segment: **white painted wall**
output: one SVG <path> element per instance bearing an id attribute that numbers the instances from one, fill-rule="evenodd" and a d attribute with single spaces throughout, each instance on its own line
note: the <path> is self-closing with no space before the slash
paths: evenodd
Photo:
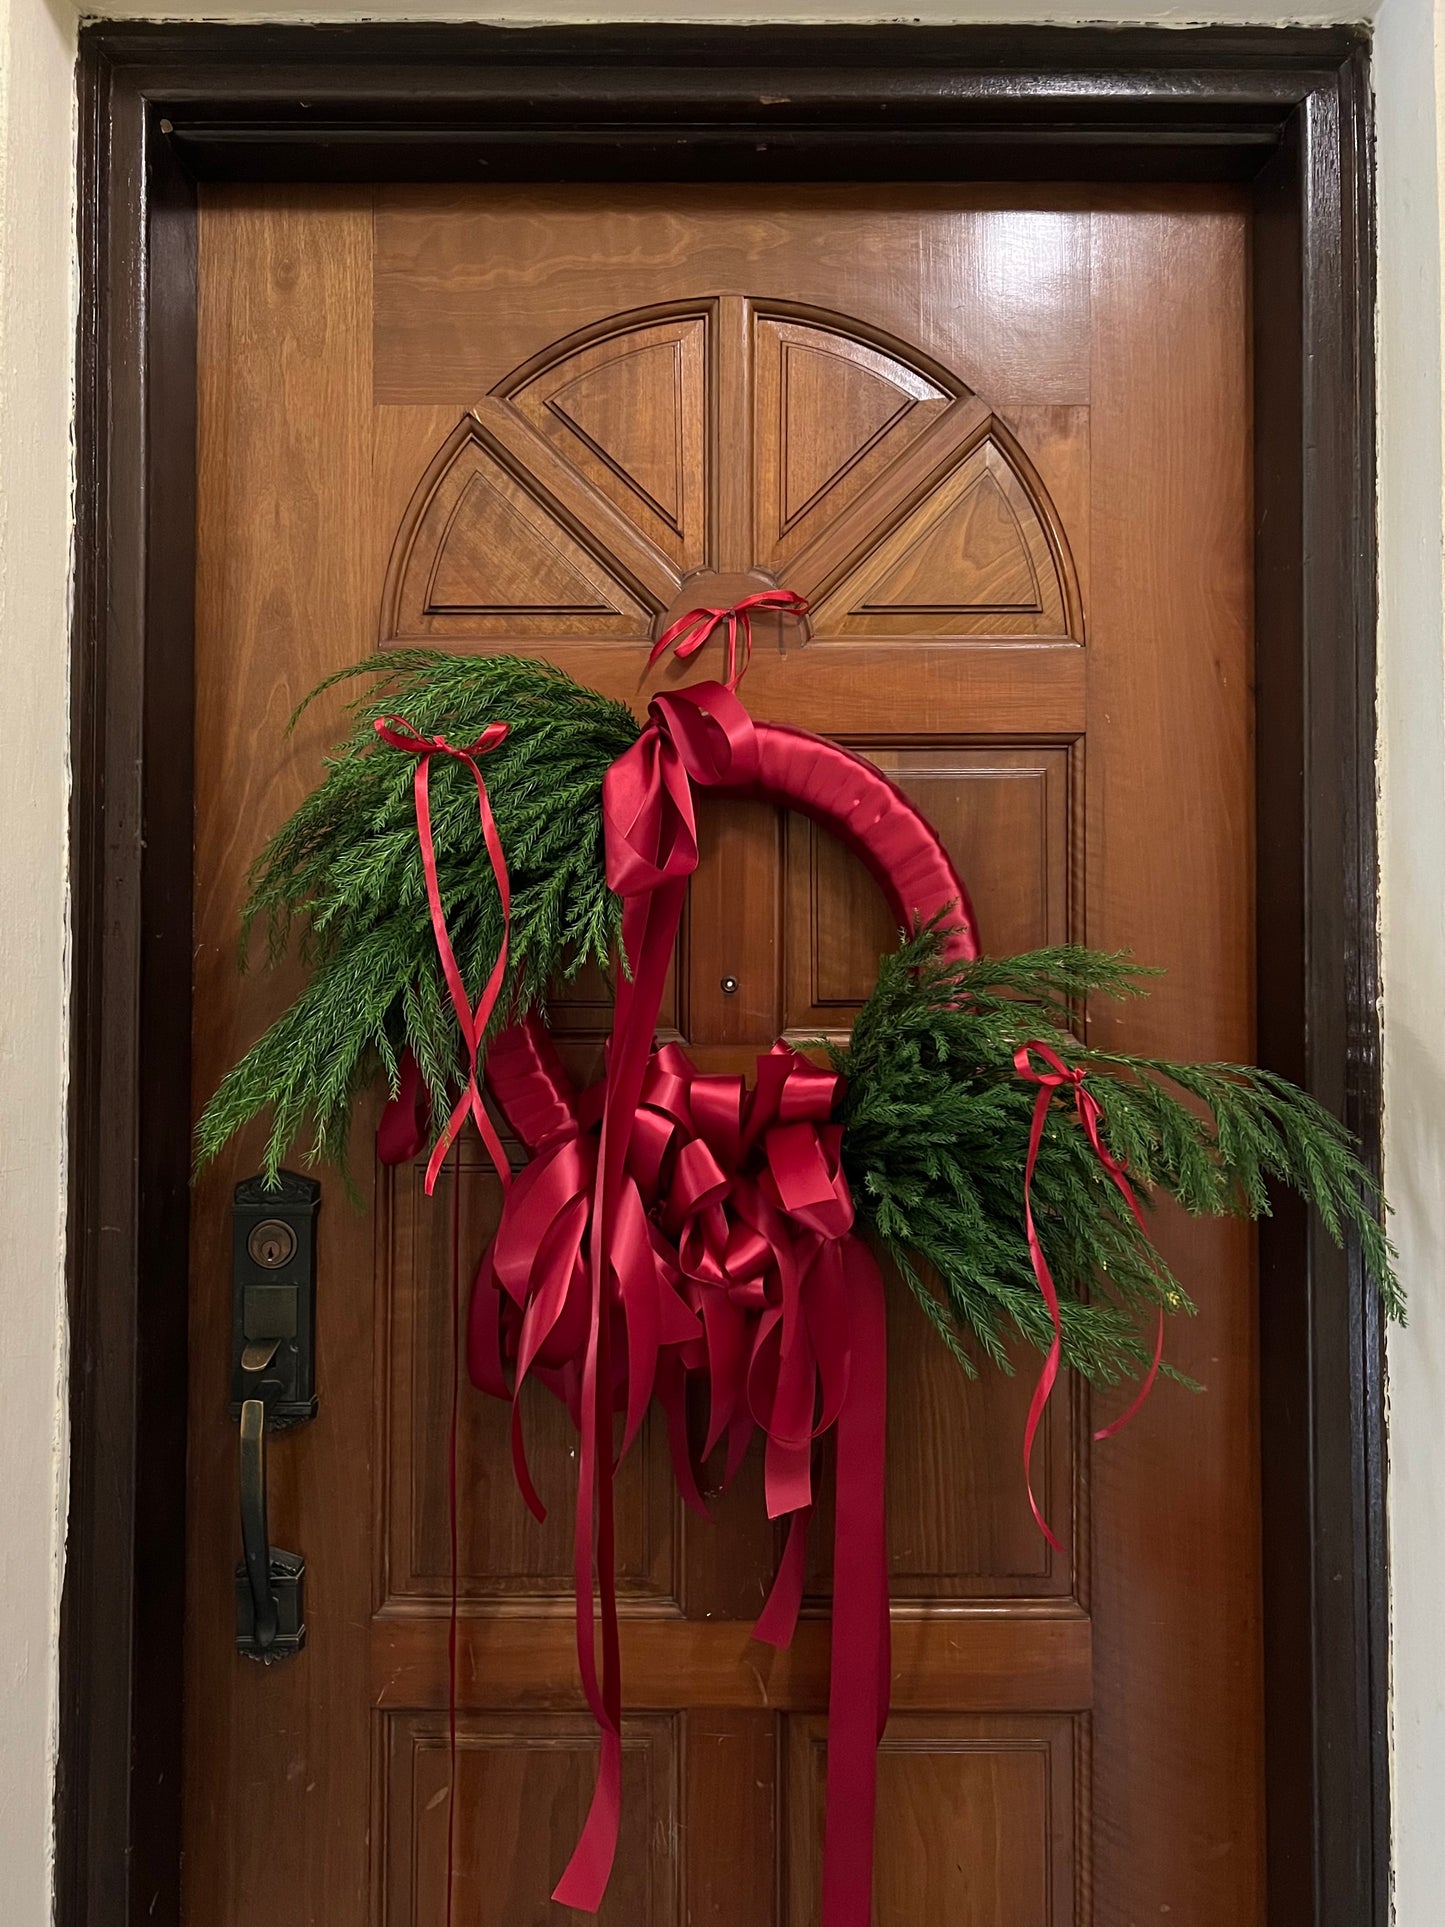
<path id="1" fill-rule="evenodd" d="M 64 1173 L 67 642 L 72 424 L 74 15 L 69 0 L 0 0 L 0 730 L 0 1522 L 0 1869 L 6 1927 L 44 1927 L 51 1914 L 50 1810 L 55 1726 L 55 1643 L 64 1480 L 62 1252 Z M 1388 1177 L 1413 1321 L 1391 1344 L 1391 1529 L 1393 1553 L 1396 1887 L 1398 1927 L 1439 1927 L 1445 1883 L 1445 1679 L 1438 1630 L 1445 1590 L 1445 550 L 1445 422 L 1442 418 L 1442 126 L 1445 122 L 1444 0 L 1384 0 L 1378 11 L 1382 603 L 1381 780 Z M 734 7 L 721 0 L 518 0 L 493 10 L 474 0 L 319 0 L 307 7 L 219 0 L 193 6 L 112 0 L 112 15 L 267 19 L 485 18 L 515 20 L 1048 20 L 1098 18 L 1179 25 L 1210 21 L 1316 22 L 1375 14 L 1374 4 L 1316 0 L 1290 6 L 1263 0 L 1082 0 L 1073 10 L 1056 0 L 907 0 L 904 6 L 812 0 Z"/>
<path id="2" fill-rule="evenodd" d="M 1427 0 L 1385 0 L 1376 38 L 1380 223 L 1380 390 L 1382 947 L 1385 1011 L 1386 1170 L 1412 1321 L 1390 1343 L 1390 1523 L 1392 1596 L 1393 1809 L 1396 1917 L 1400 1927 L 1430 1927 L 1441 1919 L 1445 1880 L 1445 1672 L 1440 1663 L 1441 1602 L 1445 1592 L 1445 1046 L 1445 608 L 1442 602 L 1442 126 L 1445 122 L 1445 75 L 1440 38 L 1445 12 Z"/>
<path id="3" fill-rule="evenodd" d="M 16 1927 L 39 1927 L 50 1918 L 52 1762 L 55 1726 L 56 1639 L 64 1462 L 61 1402 L 66 950 L 67 678 L 73 340 L 72 92 L 74 24 L 65 8 L 53 12 L 40 0 L 0 0 L 0 692 L 0 1255 L 0 1784 L 0 1913 Z"/>

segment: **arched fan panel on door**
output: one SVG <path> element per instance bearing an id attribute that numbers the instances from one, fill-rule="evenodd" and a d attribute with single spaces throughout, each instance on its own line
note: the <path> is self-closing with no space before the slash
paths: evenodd
<path id="1" fill-rule="evenodd" d="M 690 599 L 734 599 L 740 578 L 787 585 L 814 601 L 813 641 L 1083 639 L 1082 598 L 1061 520 L 1019 441 L 968 385 L 919 351 L 847 317 L 791 305 L 723 296 L 611 317 L 548 348 L 511 373 L 458 421 L 418 484 L 394 542 L 382 607 L 380 646 L 423 640 L 527 649 L 540 643 L 643 640 Z"/>

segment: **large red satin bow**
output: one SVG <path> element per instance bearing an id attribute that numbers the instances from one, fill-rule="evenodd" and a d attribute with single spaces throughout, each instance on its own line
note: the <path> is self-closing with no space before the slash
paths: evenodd
<path id="1" fill-rule="evenodd" d="M 1038 1527 L 1056 1551 L 1062 1548 L 1042 1514 L 1031 1481 L 1031 1458 L 1035 1439 L 1060 1369 L 1062 1354 L 1062 1320 L 1058 1294 L 1036 1228 L 1032 1203 L 1033 1179 L 1047 1114 L 1055 1092 L 1071 1090 L 1079 1122 L 1098 1161 L 1119 1192 L 1142 1233 L 1149 1234 L 1138 1199 L 1123 1168 L 1103 1140 L 1101 1107 L 1087 1086 L 1085 1066 L 1068 1066 L 1048 1044 L 1035 1040 L 1020 1046 L 1013 1057 L 1018 1076 L 1037 1086 L 1025 1170 L 1024 1193 L 1026 1230 L 1032 1267 L 1053 1326 L 1053 1338 L 1031 1400 L 1024 1433 L 1023 1458 L 1029 1504 Z M 1104 1440 L 1116 1433 L 1134 1417 L 1152 1389 L 1162 1359 L 1164 1324 L 1162 1307 L 1158 1313 L 1155 1347 L 1151 1364 L 1134 1400 L 1120 1417 L 1094 1433 L 1095 1440 Z M 1033 1063 L 1035 1055 L 1048 1067 L 1040 1071 Z"/>
<path id="2" fill-rule="evenodd" d="M 741 1077 L 699 1074 L 682 1048 L 669 1044 L 652 1055 L 632 1123 L 607 1283 L 607 1309 L 625 1331 L 625 1353 L 614 1370 L 612 1403 L 627 1414 L 621 1451 L 628 1449 L 656 1391 L 672 1416 L 682 1368 L 704 1375 L 711 1399 L 703 1459 L 726 1437 L 734 1468 L 756 1425 L 768 1438 L 765 1474 L 770 1517 L 788 1515 L 811 1503 L 811 1443 L 838 1417 L 849 1382 L 849 1319 L 837 1248 L 853 1224 L 853 1204 L 841 1167 L 841 1127 L 830 1120 L 840 1080 L 781 1043 L 759 1059 L 757 1082 L 750 1092 Z M 583 1099 L 515 1181 L 478 1281 L 501 1294 L 475 1293 L 469 1354 L 473 1377 L 483 1388 L 512 1398 L 534 1367 L 576 1413 L 581 1377 L 574 1369 L 586 1330 L 588 1218 L 596 1171 L 597 1105 Z M 684 1432 L 677 1433 L 674 1454 L 680 1489 L 702 1510 Z M 519 1448 L 518 1479 L 535 1511 L 541 1510 Z"/>
<path id="3" fill-rule="evenodd" d="M 467 1082 L 433 1148 L 426 1172 L 425 1191 L 431 1196 L 441 1167 L 468 1114 L 472 1116 L 505 1188 L 511 1177 L 510 1165 L 483 1102 L 478 1075 L 481 1046 L 507 972 L 510 924 L 510 884 L 505 858 L 478 759 L 500 746 L 510 732 L 507 723 L 492 723 L 468 746 L 451 745 L 443 736 L 423 737 L 401 717 L 378 718 L 373 727 L 384 742 L 417 758 L 414 780 L 415 814 L 434 938 L 467 1053 Z M 470 770 L 475 782 L 483 837 L 501 901 L 503 929 L 498 955 L 475 1009 L 471 1004 L 447 929 L 438 876 L 431 815 L 429 782 L 430 760 L 438 753 L 452 758 Z M 414 1110 L 421 1104 L 419 1087 L 411 1092 Z"/>
<path id="4" fill-rule="evenodd" d="M 672 648 L 682 661 L 697 653 L 720 627 L 724 630 L 726 651 L 726 686 L 735 689 L 752 657 L 752 614 L 767 610 L 791 614 L 802 620 L 809 612 L 808 600 L 790 589 L 773 588 L 755 593 L 730 605 L 702 606 L 689 611 L 672 624 L 657 640 L 648 659 L 651 667 Z"/>

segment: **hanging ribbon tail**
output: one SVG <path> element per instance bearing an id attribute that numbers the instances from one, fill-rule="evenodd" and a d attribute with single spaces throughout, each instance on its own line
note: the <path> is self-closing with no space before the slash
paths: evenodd
<path id="1" fill-rule="evenodd" d="M 1067 1070 L 1046 1046 L 1021 1047 L 1014 1060 L 1020 1075 L 1038 1084 L 1031 1124 L 1024 1179 L 1025 1224 L 1031 1264 L 1053 1328 L 1052 1341 L 1031 1398 L 1023 1437 L 1023 1465 L 1028 1504 L 1036 1525 L 1049 1545 L 1062 1554 L 1062 1545 L 1044 1517 L 1033 1486 L 1031 1468 L 1035 1440 L 1059 1374 L 1062 1357 L 1062 1318 L 1058 1295 L 1037 1230 L 1032 1205 L 1033 1177 L 1053 1092 L 1068 1080 Z M 1054 1073 L 1035 1072 L 1029 1054 L 1032 1047 L 1058 1067 Z"/>
<path id="2" fill-rule="evenodd" d="M 579 1672 L 586 1700 L 600 1731 L 599 1768 L 588 1815 L 576 1848 L 552 1897 L 559 1903 L 594 1913 L 600 1908 L 615 1860 L 621 1815 L 620 1652 L 616 1605 L 613 1486 L 611 1318 L 605 1295 L 609 1280 L 599 1210 L 595 1206 L 592 1228 L 590 1329 L 581 1385 L 581 1458 L 574 1546 L 574 1598 Z M 606 1110 L 599 1154 L 599 1186 L 610 1165 L 621 1164 L 608 1140 Z M 601 1669 L 596 1649 L 596 1621 L 601 1616 Z M 594 1612 L 594 1580 L 598 1607 Z"/>
<path id="3" fill-rule="evenodd" d="M 504 743 L 511 727 L 505 723 L 492 723 L 468 746 L 451 745 L 443 736 L 424 737 L 399 716 L 376 719 L 375 732 L 388 745 L 417 758 L 414 785 L 415 816 L 431 922 L 438 955 L 467 1054 L 467 1082 L 428 1160 L 425 1193 L 432 1195 L 444 1160 L 469 1114 L 473 1117 L 505 1191 L 511 1180 L 511 1167 L 482 1101 L 478 1080 L 481 1044 L 506 977 L 511 923 L 510 883 L 503 849 L 478 759 Z M 483 839 L 499 894 L 502 916 L 502 940 L 487 984 L 474 1009 L 458 966 L 447 926 L 438 873 L 430 801 L 430 764 L 438 753 L 465 765 L 475 782 Z M 400 1125 L 393 1120 L 388 1141 L 397 1146 L 403 1141 Z"/>
<path id="4" fill-rule="evenodd" d="M 589 1913 L 599 1912 L 612 1871 L 620 1829 L 621 1805 L 621 1733 L 603 1729 L 598 1776 L 587 1820 L 569 1864 L 551 1895 L 554 1902 Z"/>
<path id="5" fill-rule="evenodd" d="M 623 950 L 633 973 L 619 982 L 606 1080 L 590 1236 L 590 1330 L 582 1377 L 579 1498 L 574 1545 L 574 1585 L 579 1667 L 585 1697 L 602 1733 L 599 1775 L 582 1837 L 554 1898 L 592 1912 L 600 1904 L 616 1851 L 620 1814 L 620 1646 L 617 1626 L 613 1505 L 611 1313 L 612 1245 L 628 1152 L 628 1134 L 640 1099 L 689 876 L 698 863 L 692 780 L 720 781 L 735 764 L 756 764 L 752 721 L 732 693 L 711 683 L 655 699 L 649 729 L 608 771 L 603 783 L 603 814 L 608 882 L 623 899 Z M 601 1624 L 602 1665 L 599 1679 L 595 1645 L 594 1587 Z"/>
<path id="6" fill-rule="evenodd" d="M 686 1372 L 676 1352 L 666 1352 L 660 1362 L 657 1380 L 657 1394 L 667 1417 L 669 1446 L 675 1481 L 683 1500 L 696 1515 L 706 1522 L 712 1523 L 711 1514 L 703 1497 L 688 1437 L 686 1401 Z"/>
<path id="7" fill-rule="evenodd" d="M 1049 1107 L 1055 1092 L 1067 1089 L 1072 1093 L 1077 1118 L 1099 1163 L 1119 1193 L 1144 1239 L 1149 1240 L 1148 1225 L 1125 1169 L 1102 1139 L 1102 1108 L 1085 1084 L 1085 1066 L 1069 1066 L 1049 1045 L 1035 1039 L 1019 1047 L 1013 1058 L 1018 1076 L 1037 1086 L 1025 1170 L 1025 1221 L 1031 1264 L 1053 1326 L 1053 1338 L 1033 1394 L 1025 1426 L 1023 1456 L 1028 1502 L 1035 1521 L 1048 1543 L 1058 1552 L 1063 1548 L 1041 1513 L 1032 1485 L 1031 1464 L 1033 1445 L 1061 1367 L 1063 1334 L 1060 1301 L 1035 1224 L 1032 1206 L 1033 1179 Z M 1114 1436 L 1135 1417 L 1151 1393 L 1163 1359 L 1164 1315 L 1162 1306 L 1157 1310 L 1155 1341 L 1151 1363 L 1137 1393 L 1124 1414 L 1093 1434 L 1098 1442 Z M 1037 1056 L 1047 1068 L 1039 1071 L 1032 1060 Z"/>
<path id="8" fill-rule="evenodd" d="M 886 1324 L 883 1280 L 871 1250 L 858 1238 L 848 1238 L 843 1252 L 852 1302 L 854 1353 L 847 1394 L 837 1423 L 837 1483 L 821 1927 L 871 1927 L 877 1749 L 890 1698 L 891 1646 L 888 1606 L 884 1471 L 886 1436 Z"/>
<path id="9" fill-rule="evenodd" d="M 813 1509 L 811 1505 L 793 1513 L 784 1552 L 767 1599 L 753 1629 L 754 1638 L 779 1650 L 787 1648 L 794 1637 L 805 1585 L 809 1526 Z"/>
<path id="10" fill-rule="evenodd" d="M 1162 1363 L 1165 1334 L 1165 1312 L 1160 1306 L 1156 1313 L 1156 1331 L 1151 1363 L 1133 1400 L 1120 1416 L 1094 1432 L 1094 1441 L 1105 1441 L 1120 1432 L 1135 1418 L 1152 1391 Z"/>

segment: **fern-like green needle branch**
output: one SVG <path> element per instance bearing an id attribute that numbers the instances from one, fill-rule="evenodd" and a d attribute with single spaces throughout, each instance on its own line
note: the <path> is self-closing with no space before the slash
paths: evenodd
<path id="1" fill-rule="evenodd" d="M 1142 1198 L 1162 1190 L 1193 1213 L 1257 1217 L 1268 1212 L 1271 1181 L 1291 1186 L 1311 1202 L 1338 1243 L 1351 1231 L 1391 1317 L 1404 1316 L 1378 1191 L 1343 1126 L 1309 1096 L 1273 1073 L 1233 1064 L 1179 1064 L 1086 1048 L 1069 1032 L 1071 1020 L 1087 996 L 1139 996 L 1147 974 L 1120 957 L 1064 946 L 1007 958 L 945 963 L 936 922 L 889 955 L 845 1047 L 828 1047 L 832 1064 L 845 1077 L 843 1158 L 861 1218 L 888 1250 L 933 1324 L 967 1371 L 975 1371 L 974 1348 L 1008 1371 L 1013 1337 L 1046 1350 L 1053 1330 L 1030 1263 L 1020 1193 L 1037 1087 L 1018 1078 L 1013 1054 L 1024 1043 L 1043 1037 L 1069 1066 L 1083 1066 L 1102 1113 L 1105 1138 Z M 1033 1185 L 1034 1219 L 1061 1301 L 1064 1352 L 1068 1362 L 1098 1384 L 1138 1375 L 1152 1354 L 1144 1311 L 1193 1312 L 1190 1299 L 1100 1166 L 1070 1103 L 1055 1100 L 1044 1129 Z"/>
<path id="2" fill-rule="evenodd" d="M 382 654 L 330 677 L 306 701 L 346 678 L 370 678 L 366 692 L 350 705 L 352 732 L 326 765 L 326 778 L 270 840 L 253 867 L 244 918 L 243 955 L 256 924 L 264 925 L 273 961 L 294 940 L 313 971 L 305 991 L 223 1079 L 197 1127 L 197 1155 L 203 1164 L 247 1121 L 270 1110 L 264 1171 L 273 1176 L 292 1147 L 309 1137 L 311 1157 L 342 1164 L 354 1101 L 380 1072 L 395 1090 L 400 1052 L 410 1045 L 443 1115 L 457 1086 L 462 1039 L 437 963 L 414 815 L 414 757 L 380 743 L 372 726 L 378 716 L 400 715 L 419 732 L 466 744 L 494 720 L 512 725 L 508 739 L 485 760 L 484 774 L 511 878 L 512 910 L 509 975 L 495 1024 L 541 1001 L 548 984 L 570 978 L 589 960 L 605 966 L 617 946 L 621 907 L 606 885 L 600 800 L 603 775 L 641 731 L 632 712 L 543 663 L 505 656 L 471 658 L 418 650 Z M 484 983 L 501 945 L 501 906 L 484 847 L 473 779 L 453 758 L 436 757 L 431 765 L 430 792 L 438 873 L 449 933 L 465 982 Z"/>

